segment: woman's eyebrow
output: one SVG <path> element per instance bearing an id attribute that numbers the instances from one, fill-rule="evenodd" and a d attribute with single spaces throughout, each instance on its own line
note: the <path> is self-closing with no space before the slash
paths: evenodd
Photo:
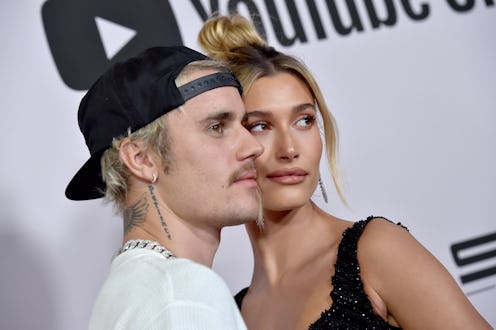
<path id="1" fill-rule="evenodd" d="M 271 118 L 275 117 L 272 111 L 266 110 L 254 110 L 256 111 L 251 111 L 246 113 L 245 117 L 245 121 L 253 117 Z M 292 112 L 296 114 L 306 110 L 310 108 L 316 112 L 315 107 L 313 103 L 302 103 L 304 104 L 300 104 L 293 106 L 292 111 Z"/>
<path id="2" fill-rule="evenodd" d="M 252 117 L 268 117 L 273 118 L 274 116 L 272 112 L 271 111 L 263 110 L 254 110 L 256 111 L 247 112 L 245 117 L 248 119 Z"/>
<path id="3" fill-rule="evenodd" d="M 315 105 L 311 103 L 302 103 L 304 104 L 295 105 L 297 106 L 293 107 L 293 111 L 294 113 L 298 113 L 307 110 L 309 108 L 310 108 L 315 111 Z"/>

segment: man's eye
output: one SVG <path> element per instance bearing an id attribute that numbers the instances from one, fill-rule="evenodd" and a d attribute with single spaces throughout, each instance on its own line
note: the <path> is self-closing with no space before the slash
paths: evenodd
<path id="1" fill-rule="evenodd" d="M 216 134 L 222 134 L 224 131 L 224 125 L 221 123 L 217 123 L 208 127 L 209 131 L 210 131 Z"/>

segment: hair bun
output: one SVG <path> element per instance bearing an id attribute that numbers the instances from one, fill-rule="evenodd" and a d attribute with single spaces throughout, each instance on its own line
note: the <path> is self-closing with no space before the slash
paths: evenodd
<path id="1" fill-rule="evenodd" d="M 246 18 L 240 15 L 235 15 L 231 17 L 223 16 L 215 16 L 206 21 L 201 30 L 198 37 L 199 44 L 211 59 L 224 61 L 238 57 L 234 50 L 244 47 L 251 46 L 266 46 L 265 40 L 259 35 L 252 22 Z"/>

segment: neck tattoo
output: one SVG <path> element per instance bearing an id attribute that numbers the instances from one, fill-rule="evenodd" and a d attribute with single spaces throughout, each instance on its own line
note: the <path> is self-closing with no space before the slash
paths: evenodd
<path id="1" fill-rule="evenodd" d="M 123 214 L 124 222 L 124 234 L 128 233 L 133 227 L 137 226 L 141 226 L 145 221 L 146 215 L 148 211 L 148 204 L 146 199 L 143 195 L 143 197 L 125 209 Z"/>
<path id="2" fill-rule="evenodd" d="M 172 238 L 167 225 L 161 213 L 156 196 L 154 193 L 154 187 L 151 183 L 148 187 L 149 187 L 150 194 L 152 198 L 153 203 L 157 212 L 158 213 L 161 224 L 166 234 L 168 239 L 171 240 Z"/>

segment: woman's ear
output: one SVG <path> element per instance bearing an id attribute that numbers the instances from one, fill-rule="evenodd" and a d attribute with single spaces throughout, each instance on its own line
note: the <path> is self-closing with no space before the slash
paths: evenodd
<path id="1" fill-rule="evenodd" d="M 133 141 L 129 138 L 125 138 L 120 145 L 119 152 L 119 156 L 132 175 L 144 181 L 153 183 L 154 179 L 158 172 L 157 169 L 156 159 L 151 152 L 142 141 Z"/>

